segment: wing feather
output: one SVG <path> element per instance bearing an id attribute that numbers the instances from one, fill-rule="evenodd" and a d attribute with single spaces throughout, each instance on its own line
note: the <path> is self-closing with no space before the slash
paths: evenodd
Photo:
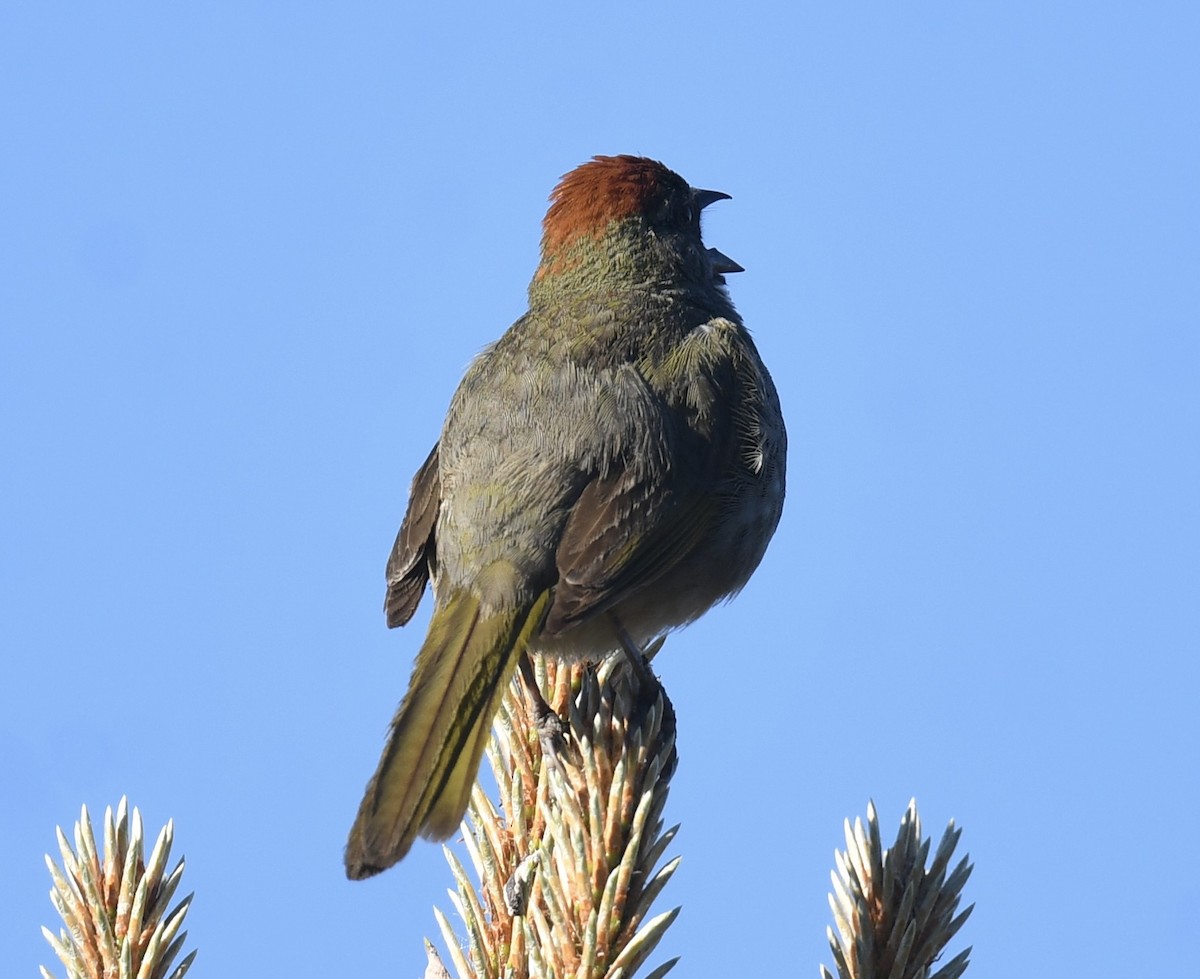
<path id="1" fill-rule="evenodd" d="M 420 601 L 431 574 L 436 567 L 436 551 L 435 530 L 441 500 L 439 466 L 439 447 L 437 443 L 414 477 L 410 492 L 407 510 L 388 561 L 386 571 L 387 591 L 385 601 L 385 611 L 389 628 L 403 625 L 409 621 Z"/>

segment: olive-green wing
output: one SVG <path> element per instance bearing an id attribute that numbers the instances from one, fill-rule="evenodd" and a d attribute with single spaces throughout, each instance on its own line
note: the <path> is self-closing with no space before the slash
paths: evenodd
<path id="1" fill-rule="evenodd" d="M 675 388 L 652 375 L 649 380 L 657 390 L 669 465 L 655 469 L 655 477 L 615 465 L 592 479 L 571 509 L 555 556 L 559 577 L 544 631 L 554 634 L 618 604 L 688 558 L 709 537 L 720 514 L 722 478 L 734 450 L 733 417 L 719 406 L 733 403 L 737 378 L 731 361 L 708 347 L 713 337 L 680 348 L 676 362 L 660 367 L 668 377 L 674 373 L 681 381 Z"/>
<path id="2" fill-rule="evenodd" d="M 748 436 L 757 421 L 754 410 L 762 383 L 747 353 L 753 349 L 743 328 L 729 319 L 717 318 L 695 329 L 660 361 L 639 364 L 640 372 L 656 403 L 655 414 L 661 421 L 668 465 L 653 478 L 633 472 L 630 467 L 612 466 L 589 481 L 570 511 L 556 555 L 558 581 L 544 631 L 552 635 L 622 602 L 695 552 L 713 532 L 725 501 L 720 497 L 732 472 L 744 463 L 737 457 L 756 441 Z"/>
<path id="3" fill-rule="evenodd" d="M 719 508 L 718 497 L 702 488 L 658 487 L 643 481 L 631 481 L 620 472 L 597 478 L 587 485 L 571 510 L 556 555 L 558 580 L 543 632 L 556 636 L 579 622 L 619 604 L 625 598 L 647 586 L 680 561 L 685 560 L 708 535 Z"/>

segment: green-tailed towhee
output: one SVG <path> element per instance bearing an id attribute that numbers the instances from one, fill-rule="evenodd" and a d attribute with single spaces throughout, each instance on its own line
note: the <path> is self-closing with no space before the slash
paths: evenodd
<path id="1" fill-rule="evenodd" d="M 520 658 L 529 650 L 564 657 L 601 657 L 630 637 L 639 647 L 741 590 L 757 567 L 779 520 L 785 492 L 786 432 L 775 387 L 726 291 L 723 275 L 742 268 L 701 241 L 700 210 L 727 194 L 695 189 L 655 160 L 626 155 L 595 158 L 562 177 L 544 221 L 540 263 L 529 289 L 529 311 L 473 362 L 453 398 L 438 442 L 414 478 L 408 508 L 388 563 L 385 610 L 389 627 L 406 623 L 432 580 L 436 609 L 375 774 L 368 785 L 344 854 L 348 877 L 361 880 L 400 861 L 418 835 L 441 840 L 453 834 L 462 819 L 496 710 Z"/>

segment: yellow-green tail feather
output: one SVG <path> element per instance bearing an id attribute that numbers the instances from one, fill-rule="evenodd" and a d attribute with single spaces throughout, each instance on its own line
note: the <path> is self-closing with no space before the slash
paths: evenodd
<path id="1" fill-rule="evenodd" d="M 345 858 L 347 875 L 353 879 L 368 877 L 393 865 L 406 854 L 418 835 L 441 840 L 454 834 L 466 809 L 495 713 L 519 660 L 544 619 L 550 598 L 547 592 L 529 607 L 484 614 L 478 597 L 462 591 L 438 606 L 417 660 L 409 690 L 399 708 L 377 770 L 369 784 L 347 844 Z"/>

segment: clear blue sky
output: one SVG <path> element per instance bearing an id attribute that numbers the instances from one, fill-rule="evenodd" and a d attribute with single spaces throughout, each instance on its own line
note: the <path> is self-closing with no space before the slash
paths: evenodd
<path id="1" fill-rule="evenodd" d="M 6 6 L 1 14 L 0 420 L 0 650 L 2 961 L 14 976 L 53 960 L 37 926 L 54 922 L 42 856 L 85 801 L 97 814 L 126 792 L 154 827 L 174 816 L 196 902 L 189 918 L 200 976 L 417 975 L 450 877 L 437 846 L 421 845 L 398 869 L 364 885 L 343 880 L 340 849 L 424 627 L 387 632 L 381 612 L 383 567 L 408 491 L 468 359 L 522 312 L 547 194 L 560 174 L 596 153 L 641 152 L 735 198 L 711 209 L 706 237 L 748 269 L 730 287 L 779 385 L 791 436 L 788 508 L 769 555 L 742 597 L 670 640 L 658 666 L 678 708 L 681 763 L 669 806 L 684 864 L 660 905 L 685 907 L 654 961 L 681 954 L 680 975 L 814 975 L 826 951 L 828 873 L 843 821 L 875 797 L 889 836 L 912 794 L 933 834 L 953 816 L 977 865 L 967 896 L 979 905 L 960 942 L 976 945 L 970 977 L 1190 974 L 1200 887 L 1191 823 L 1200 803 L 1200 393 L 1200 12 L 1194 3 L 646 4 L 286 5 L 171 3 Z"/>

